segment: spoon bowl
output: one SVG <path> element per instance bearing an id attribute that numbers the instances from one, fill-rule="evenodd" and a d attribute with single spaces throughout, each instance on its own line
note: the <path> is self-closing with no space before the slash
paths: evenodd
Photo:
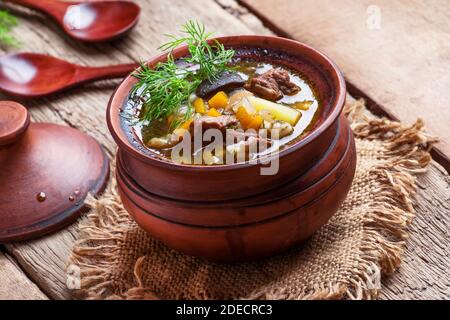
<path id="1" fill-rule="evenodd" d="M 51 16 L 63 29 L 68 35 L 78 40 L 88 42 L 99 42 L 112 40 L 121 36 L 131 29 L 137 24 L 140 13 L 140 7 L 136 4 L 130 1 L 108 0 L 90 2 L 80 1 L 30 0 L 7 0 L 7 1 L 35 9 Z"/>
<path id="2" fill-rule="evenodd" d="M 4 56 L 0 58 L 0 91 L 16 97 L 27 98 L 32 98 L 46 96 L 87 82 L 104 79 L 125 77 L 138 66 L 136 63 L 103 67 L 90 67 L 80 66 L 51 56 L 31 53 L 18 53 Z"/>
<path id="3" fill-rule="evenodd" d="M 5 56 L 0 59 L 0 89 L 5 92 L 12 95 L 29 96 L 38 96 L 45 95 L 63 88 L 69 84 L 73 78 L 76 72 L 76 66 L 65 61 L 43 55 L 27 53 L 15 54 Z"/>
<path id="4" fill-rule="evenodd" d="M 80 3 L 68 6 L 63 17 L 63 27 L 66 32 L 74 38 L 82 41 L 93 42 L 104 41 L 113 39 L 122 35 L 136 25 L 139 16 L 140 10 L 139 6 L 131 2 L 123 1 L 102 1 L 98 2 Z"/>

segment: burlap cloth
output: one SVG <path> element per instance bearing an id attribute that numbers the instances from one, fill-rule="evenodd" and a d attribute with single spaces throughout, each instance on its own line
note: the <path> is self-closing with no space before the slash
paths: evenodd
<path id="1" fill-rule="evenodd" d="M 375 118 L 366 112 L 363 101 L 347 103 L 345 111 L 355 134 L 358 160 L 354 182 L 346 200 L 338 212 L 310 240 L 287 253 L 253 263 L 227 264 L 210 263 L 182 254 L 170 249 L 141 230 L 123 209 L 113 178 L 108 189 L 100 199 L 90 199 L 91 211 L 80 224 L 80 237 L 73 249 L 69 265 L 79 266 L 81 273 L 81 289 L 76 292 L 80 297 L 108 299 L 114 298 L 137 299 L 159 298 L 164 299 L 225 299 L 232 298 L 305 299 L 333 299 L 342 298 L 361 299 L 376 298 L 379 292 L 381 275 L 395 271 L 400 263 L 408 226 L 413 217 L 412 197 L 415 191 L 415 173 L 423 172 L 430 159 L 428 151 L 430 139 L 422 131 L 423 124 L 419 119 L 413 126 L 405 126 L 397 122 Z"/>

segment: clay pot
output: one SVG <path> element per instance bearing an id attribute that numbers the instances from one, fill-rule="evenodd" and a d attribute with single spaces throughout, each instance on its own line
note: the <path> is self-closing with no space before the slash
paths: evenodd
<path id="1" fill-rule="evenodd" d="M 131 90 L 136 81 L 132 76 L 127 77 L 111 98 L 107 112 L 108 126 L 119 148 L 117 163 L 117 176 L 119 191 L 125 207 L 143 229 L 172 247 L 187 253 L 213 260 L 228 261 L 250 260 L 280 252 L 309 237 L 335 213 L 349 190 L 355 170 L 356 156 L 353 136 L 345 119 L 341 114 L 345 100 L 345 81 L 334 63 L 316 50 L 298 42 L 282 38 L 262 36 L 236 36 L 216 39 L 225 45 L 235 49 L 237 58 L 243 57 L 287 66 L 305 75 L 315 85 L 321 104 L 317 120 L 311 130 L 304 138 L 279 153 L 279 172 L 274 175 L 260 175 L 261 164 L 246 163 L 214 166 L 183 165 L 174 163 L 138 147 L 119 111 L 125 107 Z M 173 53 L 175 58 L 185 56 L 188 50 L 184 46 Z M 147 64 L 152 66 L 165 59 L 164 54 L 150 60 Z"/>

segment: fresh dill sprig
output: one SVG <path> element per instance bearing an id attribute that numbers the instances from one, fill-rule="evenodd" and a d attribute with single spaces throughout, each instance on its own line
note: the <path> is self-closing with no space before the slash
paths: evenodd
<path id="1" fill-rule="evenodd" d="M 139 81 L 134 88 L 132 94 L 139 93 L 144 102 L 140 118 L 147 121 L 162 120 L 174 114 L 178 120 L 186 120 L 192 115 L 192 106 L 189 98 L 195 91 L 200 83 L 205 80 L 213 80 L 222 72 L 226 70 L 234 55 L 234 50 L 227 49 L 217 41 L 207 41 L 213 33 L 206 32 L 205 26 L 195 21 L 188 21 L 181 29 L 183 36 L 179 37 L 172 35 L 167 35 L 171 40 L 159 48 L 169 52 L 167 61 L 159 64 L 153 69 L 142 64 L 140 71 L 134 75 Z M 188 47 L 189 55 L 181 59 L 184 62 L 183 66 L 176 63 L 171 53 L 174 49 L 184 44 Z M 186 106 L 183 115 L 179 114 L 181 106 Z"/>
<path id="2" fill-rule="evenodd" d="M 182 77 L 180 74 L 180 69 L 176 64 L 171 54 L 169 54 L 168 59 L 165 63 L 158 64 L 156 68 L 152 69 L 141 63 L 141 71 L 134 76 L 139 79 L 139 83 L 134 88 L 132 94 L 139 93 L 144 100 L 143 109 L 141 119 L 146 121 L 163 120 L 169 116 L 176 113 L 182 104 L 189 101 L 189 96 L 194 92 L 201 81 L 197 79 L 189 79 L 190 71 L 184 69 Z M 189 117 L 191 111 L 189 107 L 183 118 Z"/>
<path id="3" fill-rule="evenodd" d="M 0 10 L 0 42 L 5 45 L 17 47 L 20 45 L 19 41 L 13 36 L 10 33 L 13 27 L 17 26 L 17 19 L 12 15 L 8 12 L 4 10 Z"/>
<path id="4" fill-rule="evenodd" d="M 181 32 L 187 36 L 179 38 L 173 35 L 168 35 L 172 40 L 161 46 L 158 48 L 167 51 L 171 51 L 182 44 L 187 44 L 190 55 L 182 60 L 192 65 L 199 65 L 199 69 L 196 74 L 199 78 L 212 80 L 221 72 L 225 70 L 227 65 L 231 60 L 234 54 L 234 50 L 226 50 L 222 44 L 215 40 L 212 44 L 208 43 L 208 39 L 215 33 L 210 32 L 206 32 L 205 26 L 195 21 L 189 20 L 182 28 Z"/>

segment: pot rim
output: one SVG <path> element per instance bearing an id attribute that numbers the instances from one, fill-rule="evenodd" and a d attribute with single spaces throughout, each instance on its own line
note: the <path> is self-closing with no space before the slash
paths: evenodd
<path id="1" fill-rule="evenodd" d="M 243 44 L 247 40 L 250 42 L 260 42 L 266 45 L 261 45 L 260 48 L 266 48 L 270 49 L 270 44 L 274 42 L 282 47 L 284 45 L 290 47 L 295 46 L 309 52 L 308 58 L 317 63 L 316 68 L 323 69 L 320 65 L 326 64 L 328 70 L 335 81 L 331 84 L 336 93 L 331 102 L 331 112 L 323 122 L 311 131 L 307 136 L 285 149 L 274 154 L 262 158 L 255 162 L 245 162 L 229 164 L 223 164 L 215 166 L 180 164 L 156 157 L 152 157 L 140 151 L 131 144 L 123 130 L 121 125 L 119 112 L 123 105 L 124 101 L 128 96 L 131 90 L 132 85 L 137 81 L 133 76 L 134 71 L 123 80 L 110 98 L 106 112 L 106 117 L 108 128 L 115 141 L 119 147 L 134 157 L 144 162 L 171 170 L 208 171 L 219 171 L 232 170 L 255 166 L 261 166 L 261 161 L 269 161 L 275 157 L 281 158 L 300 149 L 315 140 L 324 132 L 336 122 L 343 109 L 346 97 L 346 86 L 344 78 L 338 66 L 328 57 L 316 49 L 301 42 L 281 37 L 258 35 L 238 35 L 236 36 L 225 36 L 212 38 L 210 41 L 218 41 L 226 45 L 239 47 L 234 43 L 239 39 Z M 166 60 L 168 52 L 157 55 L 145 62 L 146 65 L 152 65 Z M 187 46 L 185 45 L 175 49 L 172 53 L 175 58 L 184 56 L 187 51 Z"/>

